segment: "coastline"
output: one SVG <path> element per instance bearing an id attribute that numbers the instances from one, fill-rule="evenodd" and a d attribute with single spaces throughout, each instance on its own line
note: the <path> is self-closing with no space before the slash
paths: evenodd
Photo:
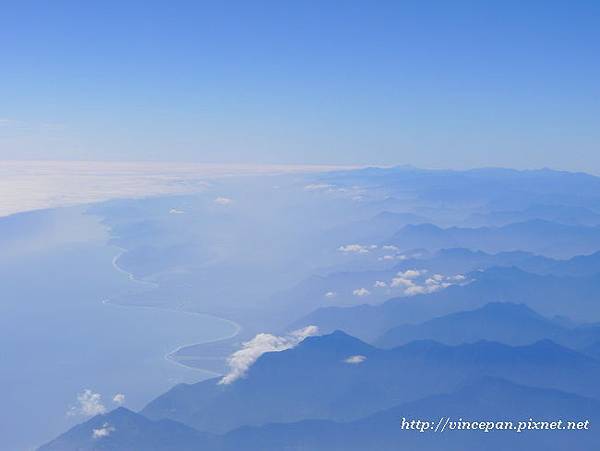
<path id="1" fill-rule="evenodd" d="M 240 324 L 230 319 L 224 318 L 208 313 L 198 312 L 173 308 L 145 305 L 133 305 L 114 303 L 109 298 L 101 300 L 102 304 L 107 305 L 124 308 L 143 308 L 160 310 L 183 313 L 190 315 L 198 315 L 215 319 L 216 320 L 230 324 L 234 327 L 234 331 L 226 336 L 206 341 L 183 344 L 164 355 L 164 359 L 172 363 L 185 368 L 197 371 L 201 371 L 219 376 L 220 374 L 210 370 L 188 365 L 176 359 L 174 355 L 183 349 L 194 346 L 209 344 L 232 339 L 240 334 L 243 328 Z M 127 271 L 118 265 L 118 259 L 128 250 L 114 245 L 119 251 L 112 260 L 112 265 L 115 270 L 127 276 L 130 281 L 155 288 L 159 287 L 159 284 L 155 282 L 137 278 L 131 273 Z"/>

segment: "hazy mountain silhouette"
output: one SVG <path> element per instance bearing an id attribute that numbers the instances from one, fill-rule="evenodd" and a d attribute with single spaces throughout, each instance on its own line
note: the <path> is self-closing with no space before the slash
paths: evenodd
<path id="1" fill-rule="evenodd" d="M 511 223 L 522 222 L 537 219 L 573 225 L 583 225 L 592 226 L 600 224 L 600 214 L 588 208 L 577 206 L 554 204 L 534 204 L 522 210 L 496 210 L 484 213 L 477 213 L 472 215 L 468 218 L 467 223 L 477 226 L 503 226 Z"/>
<path id="2" fill-rule="evenodd" d="M 573 276 L 590 276 L 600 273 L 600 251 L 590 255 L 577 256 L 567 260 L 559 260 L 520 251 L 504 252 L 493 254 L 461 248 L 450 248 L 437 251 L 431 255 L 427 255 L 417 258 L 406 258 L 389 269 L 378 269 L 331 271 L 309 277 L 287 290 L 273 296 L 271 302 L 273 312 L 279 312 L 274 327 L 280 327 L 320 307 L 356 305 L 357 299 L 353 291 L 361 286 L 370 290 L 370 295 L 366 298 L 361 298 L 362 302 L 372 304 L 382 303 L 392 297 L 398 296 L 402 289 L 372 289 L 376 281 L 390 282 L 398 273 L 413 269 L 426 270 L 428 275 L 441 274 L 449 276 L 500 267 L 508 268 L 513 267 L 538 275 Z M 334 293 L 333 297 L 328 297 L 325 293 Z"/>
<path id="3" fill-rule="evenodd" d="M 394 298 L 376 306 L 335 307 L 321 308 L 294 323 L 291 327 L 297 328 L 309 324 L 317 325 L 325 332 L 340 329 L 368 341 L 374 340 L 393 327 L 405 324 L 418 323 L 440 316 L 465 310 L 471 310 L 491 302 L 505 302 L 522 303 L 542 314 L 548 316 L 558 315 L 572 318 L 578 321 L 600 321 L 600 305 L 597 301 L 596 294 L 600 288 L 600 274 L 578 277 L 531 274 L 515 268 L 491 268 L 485 271 L 472 273 L 468 276 L 474 281 L 466 285 L 455 285 L 438 292 L 410 297 Z"/>
<path id="4" fill-rule="evenodd" d="M 394 327 L 387 331 L 374 343 L 378 346 L 390 348 L 395 347 L 417 340 L 428 339 L 451 345 L 474 342 L 482 340 L 494 341 L 512 345 L 524 345 L 545 339 L 549 339 L 564 346 L 582 350 L 600 341 L 600 325 L 589 325 L 577 327 L 565 327 L 558 321 L 541 316 L 523 304 L 501 303 L 490 303 L 478 309 L 450 314 L 416 325 L 402 325 Z"/>
<path id="5" fill-rule="evenodd" d="M 85 451 L 100 450 L 123 451 L 138 449 L 153 451 L 205 450 L 218 451 L 279 451 L 283 449 L 293 451 L 349 451 L 411 449 L 417 451 L 431 451 L 449 447 L 471 451 L 485 449 L 495 451 L 514 450 L 592 450 L 599 437 L 593 426 L 600 418 L 600 401 L 551 389 L 543 389 L 516 384 L 502 379 L 484 376 L 465 382 L 449 394 L 437 394 L 397 405 L 351 422 L 334 422 L 330 420 L 306 420 L 289 423 L 270 423 L 260 426 L 242 426 L 223 435 L 207 435 L 177 422 L 167 420 L 151 421 L 143 416 L 121 408 L 104 415 L 99 415 L 88 421 L 71 429 L 40 449 L 40 451 Z M 500 430 L 487 433 L 475 430 L 457 430 L 449 427 L 440 433 L 401 429 L 402 418 L 432 421 L 467 421 L 514 422 L 514 427 L 532 417 L 536 421 L 590 421 L 590 430 L 525 431 L 519 434 L 512 430 Z M 98 436 L 100 430 L 108 431 L 106 436 Z"/>
<path id="6" fill-rule="evenodd" d="M 333 228 L 325 233 L 325 237 L 335 242 L 342 244 L 356 242 L 377 243 L 387 238 L 404 226 L 411 224 L 419 224 L 429 222 L 428 218 L 408 212 L 399 212 L 383 211 L 366 220 L 355 221 Z"/>
<path id="7" fill-rule="evenodd" d="M 255 428 L 244 427 L 224 436 L 225 449 L 240 449 L 274 451 L 282 449 L 297 451 L 309 449 L 313 451 L 349 451 L 410 449 L 417 451 L 431 451 L 450 448 L 471 451 L 487 450 L 502 451 L 509 449 L 526 451 L 537 450 L 567 451 L 572 449 L 593 450 L 600 434 L 592 429 L 585 431 L 529 431 L 519 434 L 512 431 L 498 431 L 486 432 L 449 430 L 443 433 L 406 431 L 399 428 L 402 418 L 438 419 L 449 416 L 452 420 L 482 418 L 492 421 L 523 421 L 532 417 L 539 421 L 553 421 L 570 418 L 576 420 L 589 419 L 591 425 L 600 418 L 600 402 L 554 390 L 534 388 L 515 384 L 500 379 L 482 378 L 466 384 L 460 389 L 450 394 L 436 395 L 388 409 L 363 419 L 348 423 L 309 420 L 290 424 L 273 424 Z"/>
<path id="8" fill-rule="evenodd" d="M 401 403 L 413 401 L 429 395 L 453 391 L 468 380 L 484 376 L 500 377 L 518 383 L 557 389 L 591 397 L 600 397 L 597 379 L 600 375 L 600 362 L 547 340 L 526 346 L 516 347 L 485 341 L 457 346 L 449 346 L 430 341 L 419 341 L 389 350 L 378 349 L 339 331 L 330 335 L 308 338 L 294 349 L 264 354 L 250 370 L 246 378 L 240 379 L 229 385 L 217 385 L 218 378 L 191 385 L 179 385 L 150 403 L 141 413 L 154 420 L 166 418 L 181 422 L 199 430 L 222 433 L 244 425 L 260 425 L 272 422 L 293 422 L 308 419 L 354 420 Z M 360 362 L 349 363 L 345 360 L 356 355 L 364 356 Z"/>
<path id="9" fill-rule="evenodd" d="M 557 258 L 568 258 L 581 254 L 588 254 L 597 251 L 600 247 L 600 226 L 590 226 L 568 225 L 537 219 L 524 222 L 514 223 L 498 227 L 487 227 L 471 228 L 457 227 L 443 228 L 430 224 L 408 225 L 404 227 L 386 241 L 404 250 L 416 248 L 424 248 L 432 251 L 438 249 L 459 247 L 480 250 L 493 253 L 518 250 L 531 252 Z"/>
<path id="10" fill-rule="evenodd" d="M 99 450 L 116 451 L 142 450 L 147 451 L 196 451 L 199 443 L 205 449 L 210 449 L 214 443 L 214 439 L 208 434 L 202 433 L 182 424 L 169 420 L 152 421 L 141 415 L 121 407 L 103 415 L 98 415 L 87 421 L 74 427 L 54 440 L 39 448 L 39 451 L 95 451 Z"/>

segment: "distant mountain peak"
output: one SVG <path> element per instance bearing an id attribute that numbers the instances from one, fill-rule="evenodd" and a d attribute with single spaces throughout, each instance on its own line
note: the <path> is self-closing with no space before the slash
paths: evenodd
<path id="1" fill-rule="evenodd" d="M 297 349 L 319 348 L 320 349 L 350 349 L 355 348 L 368 349 L 373 347 L 357 338 L 352 336 L 341 330 L 336 330 L 329 334 L 309 337 L 302 341 L 296 348 Z"/>

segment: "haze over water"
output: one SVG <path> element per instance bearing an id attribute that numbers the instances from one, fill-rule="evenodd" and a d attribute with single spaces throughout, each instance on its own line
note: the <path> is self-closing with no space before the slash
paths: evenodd
<path id="1" fill-rule="evenodd" d="M 151 162 L 105 162 L 83 161 L 0 161 L 0 216 L 31 210 L 68 206 L 117 198 L 132 198 L 158 195 L 192 193 L 203 190 L 211 178 L 239 175 L 258 175 L 321 171 L 325 169 L 343 168 L 345 166 L 292 165 L 210 164 Z"/>
<path id="2" fill-rule="evenodd" d="M 140 289 L 139 284 L 113 266 L 113 260 L 121 251 L 116 247 L 107 244 L 106 232 L 93 216 L 82 215 L 81 207 L 37 212 L 6 218 L 16 222 L 18 229 L 39 228 L 40 239 L 30 239 L 30 246 L 9 246 L 0 258 L 0 320 L 1 363 L 0 385 L 12 388 L 3 399 L 2 410 L 7 413 L 0 424 L 3 449 L 26 450 L 32 449 L 62 430 L 82 420 L 85 416 L 68 414 L 72 408 L 78 408 L 77 396 L 87 389 L 102 395 L 101 404 L 110 409 L 117 406 L 111 400 L 116 393 L 125 393 L 125 406 L 140 409 L 155 395 L 179 383 L 197 381 L 214 375 L 206 371 L 189 369 L 165 357 L 180 346 L 227 338 L 237 332 L 237 326 L 229 321 L 208 315 L 145 307 L 133 307 L 114 305 L 102 301 L 116 294 Z"/>

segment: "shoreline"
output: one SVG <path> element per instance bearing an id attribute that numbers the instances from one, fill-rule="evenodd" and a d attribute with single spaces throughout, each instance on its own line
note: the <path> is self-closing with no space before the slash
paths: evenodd
<path id="1" fill-rule="evenodd" d="M 229 319 L 220 317 L 213 314 L 172 308 L 146 305 L 121 304 L 113 302 L 109 298 L 101 300 L 102 304 L 107 305 L 124 308 L 143 308 L 182 313 L 190 315 L 199 315 L 215 319 L 229 324 L 234 327 L 234 331 L 229 335 L 206 341 L 183 344 L 177 347 L 162 357 L 169 362 L 188 369 L 198 371 L 203 371 L 217 376 L 222 375 L 212 371 L 188 365 L 176 359 L 174 355 L 183 349 L 194 346 L 214 343 L 231 339 L 239 335 L 243 328 L 239 323 Z M 138 278 L 118 265 L 118 260 L 127 250 L 117 246 L 111 246 L 116 248 L 120 251 L 112 260 L 112 265 L 115 270 L 127 276 L 130 281 L 155 288 L 159 287 L 159 283 Z"/>

